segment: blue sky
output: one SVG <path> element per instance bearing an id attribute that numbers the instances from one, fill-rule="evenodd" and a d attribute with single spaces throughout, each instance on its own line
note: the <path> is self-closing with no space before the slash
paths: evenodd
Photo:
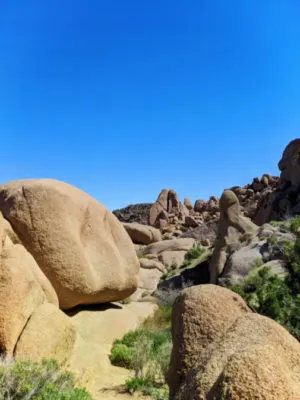
<path id="1" fill-rule="evenodd" d="M 0 0 L 0 135 L 1 139 L 0 182 L 24 178 L 50 177 L 64 180 L 85 190 L 111 209 L 139 202 L 153 202 L 163 187 L 175 188 L 182 199 L 186 196 L 194 200 L 220 194 L 224 188 L 247 183 L 264 173 L 278 174 L 277 165 L 283 150 L 290 140 L 300 136 L 300 4 L 298 0 L 184 0 L 151 0 L 109 0 Z"/>

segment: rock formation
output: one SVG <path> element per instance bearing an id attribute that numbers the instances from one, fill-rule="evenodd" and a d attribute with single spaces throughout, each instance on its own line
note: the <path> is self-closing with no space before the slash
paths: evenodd
<path id="1" fill-rule="evenodd" d="M 67 361 L 71 355 L 76 341 L 76 330 L 72 323 L 71 319 L 65 315 L 65 314 L 52 304 L 43 304 L 33 312 L 18 341 L 14 353 L 16 358 L 30 359 L 35 361 L 39 361 L 45 358 L 57 360 L 59 363 L 63 363 Z"/>
<path id="2" fill-rule="evenodd" d="M 48 179 L 16 181 L 0 186 L 0 209 L 5 217 L 10 223 L 26 248 L 34 258 L 40 268 L 50 281 L 58 296 L 61 309 L 67 309 L 80 304 L 98 303 L 118 300 L 127 297 L 135 291 L 137 287 L 139 265 L 132 242 L 120 222 L 106 209 L 94 199 L 75 187 L 58 181 Z"/>
<path id="3" fill-rule="evenodd" d="M 175 265 L 180 266 L 185 259 L 186 253 L 195 245 L 195 240 L 191 238 L 186 238 L 184 239 L 177 239 L 165 240 L 160 242 L 154 243 L 138 250 L 138 255 L 142 257 L 149 256 L 155 257 L 166 266 L 170 266 Z"/>
<path id="4" fill-rule="evenodd" d="M 173 349 L 168 379 L 171 400 L 222 399 L 258 399 L 281 400 L 298 399 L 300 395 L 300 344 L 285 329 L 269 318 L 252 313 L 240 296 L 226 289 L 212 285 L 201 285 L 184 290 L 176 301 L 173 311 L 172 323 Z"/>
<path id="5" fill-rule="evenodd" d="M 179 201 L 177 193 L 173 190 L 163 189 L 159 195 L 157 200 L 152 206 L 149 212 L 149 224 L 156 227 L 160 228 L 161 226 L 160 220 L 164 220 L 171 224 L 177 225 L 176 223 L 184 221 L 185 216 L 189 215 L 189 211 L 187 207 Z"/>
<path id="6" fill-rule="evenodd" d="M 186 198 L 184 200 L 184 204 L 189 211 L 193 209 L 193 205 L 190 199 Z"/>
<path id="7" fill-rule="evenodd" d="M 158 286 L 160 280 L 162 276 L 165 271 L 165 266 L 155 258 L 151 259 L 147 258 L 140 258 L 139 282 L 137 291 L 130 297 L 132 301 L 137 301 L 144 297 L 148 295 L 152 295 L 156 290 Z"/>
<path id="8" fill-rule="evenodd" d="M 273 190 L 270 190 L 262 197 L 258 206 L 258 211 L 253 220 L 259 225 L 261 225 L 272 220 L 278 220 L 291 217 L 292 216 L 300 213 L 300 139 L 296 139 L 289 144 L 284 151 L 282 158 L 279 162 L 278 166 L 281 172 L 279 183 Z"/>
<path id="9" fill-rule="evenodd" d="M 220 218 L 218 232 L 218 237 L 210 266 L 210 283 L 216 283 L 218 278 L 222 273 L 228 257 L 233 248 L 231 247 L 238 245 L 243 240 L 248 239 L 256 233 L 258 228 L 251 220 L 241 214 L 239 201 L 236 195 L 231 190 L 225 190 L 220 200 Z"/>
<path id="10" fill-rule="evenodd" d="M 157 229 L 153 227 L 136 223 L 124 223 L 123 225 L 125 229 L 129 235 L 133 243 L 147 245 L 152 243 L 157 242 L 162 240 L 161 232 Z"/>

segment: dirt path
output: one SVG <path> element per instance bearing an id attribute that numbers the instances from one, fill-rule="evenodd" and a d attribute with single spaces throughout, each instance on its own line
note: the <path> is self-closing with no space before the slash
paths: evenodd
<path id="1" fill-rule="evenodd" d="M 110 365 L 109 357 L 111 346 L 115 339 L 120 338 L 127 332 L 134 329 L 147 317 L 152 314 L 156 307 L 153 303 L 147 302 L 134 303 L 134 302 L 127 305 L 112 304 L 109 308 L 101 307 L 88 309 L 90 310 L 79 310 L 71 315 L 72 320 L 76 327 L 79 334 L 77 340 L 73 355 L 70 360 L 69 368 L 79 376 L 82 383 L 93 395 L 96 400 L 127 400 L 135 397 L 124 392 L 124 383 L 131 373 L 125 369 Z M 142 398 L 139 393 L 138 398 Z"/>

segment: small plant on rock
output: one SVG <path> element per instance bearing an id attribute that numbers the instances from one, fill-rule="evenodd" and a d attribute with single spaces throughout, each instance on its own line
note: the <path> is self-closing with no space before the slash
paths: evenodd
<path id="1" fill-rule="evenodd" d="M 193 260 L 199 258 L 204 252 L 205 251 L 201 245 L 197 245 L 188 250 L 187 255 L 187 259 L 189 260 Z"/>

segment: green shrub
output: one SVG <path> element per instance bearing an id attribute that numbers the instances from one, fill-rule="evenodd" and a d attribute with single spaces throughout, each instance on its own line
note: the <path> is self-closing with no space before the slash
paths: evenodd
<path id="1" fill-rule="evenodd" d="M 289 224 L 289 228 L 293 233 L 297 234 L 299 232 L 297 232 L 300 227 L 300 215 L 296 215 L 298 216 L 293 217 L 290 222 Z"/>
<path id="2" fill-rule="evenodd" d="M 165 382 L 169 366 L 172 348 L 171 325 L 171 317 L 173 304 L 180 291 L 174 290 L 170 291 L 164 290 L 157 293 L 159 307 L 150 318 L 149 316 L 140 327 L 134 331 L 128 332 L 121 340 L 116 340 L 112 348 L 111 355 L 111 360 L 113 364 L 129 368 L 134 371 L 134 377 L 126 381 L 126 387 L 128 392 L 140 391 L 158 400 L 163 400 L 168 399 L 168 390 Z"/>
<path id="3" fill-rule="evenodd" d="M 126 380 L 125 385 L 126 388 L 129 393 L 133 393 L 136 391 L 142 391 L 145 387 L 149 386 L 150 383 L 141 378 L 133 377 Z"/>
<path id="4" fill-rule="evenodd" d="M 141 392 L 145 395 L 151 396 L 153 399 L 158 400 L 169 400 L 169 391 L 167 386 L 160 387 L 158 388 L 154 386 L 152 382 L 146 379 L 145 379 L 133 377 L 126 381 L 125 386 L 127 391 L 132 394 L 136 391 L 140 391 Z"/>
<path id="5" fill-rule="evenodd" d="M 119 343 L 114 345 L 111 351 L 110 359 L 112 363 L 112 364 L 125 368 L 129 368 L 131 367 L 132 357 L 132 349 L 126 345 L 121 343 Z"/>
<path id="6" fill-rule="evenodd" d="M 188 260 L 192 260 L 196 259 L 201 256 L 204 253 L 205 249 L 200 245 L 199 245 L 192 247 L 187 253 L 187 258 Z"/>
<path id="7" fill-rule="evenodd" d="M 261 258 L 263 257 L 257 257 L 255 261 L 255 268 L 257 268 L 261 267 L 264 263 L 263 259 Z"/>
<path id="8" fill-rule="evenodd" d="M 254 310 L 273 319 L 282 325 L 293 335 L 300 341 L 300 298 L 299 285 L 300 281 L 299 264 L 297 264 L 294 276 L 291 268 L 291 272 L 284 280 L 272 273 L 269 268 L 261 268 L 257 271 L 255 271 L 247 277 L 242 285 L 236 285 L 232 287 L 232 290 L 241 295 Z"/>
<path id="9" fill-rule="evenodd" d="M 267 244 L 271 247 L 275 247 L 278 243 L 278 237 L 275 235 L 274 235 L 270 237 L 267 242 L 269 243 Z"/>
<path id="10" fill-rule="evenodd" d="M 69 372 L 60 370 L 57 362 L 53 360 L 44 360 L 40 363 L 28 361 L 17 361 L 6 359 L 2 359 L 0 363 L 0 396 L 1 400 L 49 400 L 92 400 L 91 395 L 84 389 L 75 387 L 76 382 L 74 376 Z"/>

